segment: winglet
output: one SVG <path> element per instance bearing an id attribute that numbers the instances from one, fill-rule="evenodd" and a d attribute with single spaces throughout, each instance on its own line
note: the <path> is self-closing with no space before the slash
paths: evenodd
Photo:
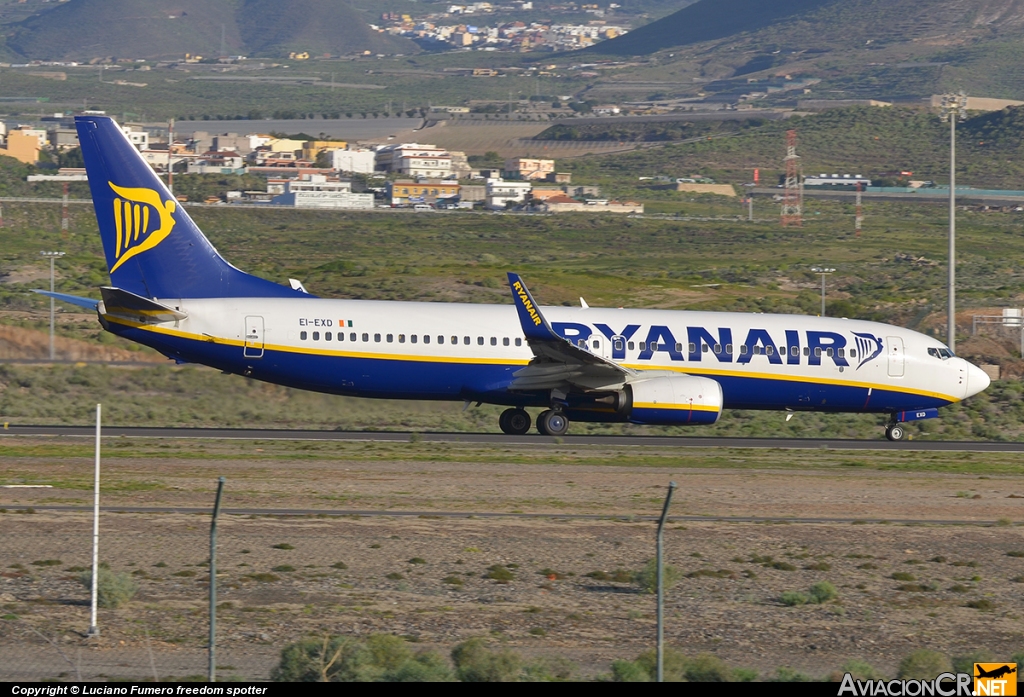
<path id="1" fill-rule="evenodd" d="M 512 295 L 525 337 L 529 340 L 543 340 L 547 341 L 561 339 L 554 332 L 540 311 L 539 307 L 533 298 L 525 284 L 517 273 L 507 272 L 508 279 Z"/>

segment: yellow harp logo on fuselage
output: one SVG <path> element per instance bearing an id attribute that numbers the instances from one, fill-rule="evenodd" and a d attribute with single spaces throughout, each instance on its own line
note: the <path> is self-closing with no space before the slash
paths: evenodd
<path id="1" fill-rule="evenodd" d="M 136 255 L 156 247 L 169 235 L 175 224 L 173 216 L 177 202 L 172 199 L 164 201 L 159 193 L 154 189 L 121 187 L 107 182 L 117 196 L 113 200 L 113 210 L 116 235 L 115 262 L 110 272 L 114 272 L 126 261 Z"/>

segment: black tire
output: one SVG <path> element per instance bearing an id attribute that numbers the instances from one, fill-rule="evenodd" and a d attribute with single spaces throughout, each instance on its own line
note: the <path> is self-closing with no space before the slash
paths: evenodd
<path id="1" fill-rule="evenodd" d="M 569 425 L 569 420 L 562 411 L 546 410 L 538 417 L 537 424 L 537 429 L 541 434 L 551 436 L 562 436 L 567 432 Z"/>
<path id="2" fill-rule="evenodd" d="M 905 428 L 898 424 L 887 426 L 886 431 L 886 436 L 888 440 L 895 442 L 903 440 L 905 436 Z"/>
<path id="3" fill-rule="evenodd" d="M 528 412 L 522 409 L 516 408 L 511 408 L 502 412 L 499 421 L 499 426 L 504 433 L 510 435 L 524 435 L 529 431 L 531 424 L 531 418 Z"/>

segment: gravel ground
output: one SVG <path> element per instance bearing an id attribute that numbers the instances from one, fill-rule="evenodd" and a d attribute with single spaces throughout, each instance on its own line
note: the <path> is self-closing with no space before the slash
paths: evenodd
<path id="1" fill-rule="evenodd" d="M 672 512 L 691 515 L 886 519 L 890 524 L 837 523 L 797 524 L 702 521 L 669 524 L 666 535 L 667 560 L 682 576 L 666 597 L 666 641 L 688 654 L 707 652 L 767 676 L 783 665 L 822 677 L 855 657 L 893 674 L 901 657 L 920 647 L 955 655 L 986 648 L 1001 659 L 1024 648 L 1024 557 L 1024 529 L 1017 525 L 976 525 L 973 520 L 1024 520 L 1024 485 L 1019 477 L 876 471 L 858 467 L 788 470 L 507 463 L 498 451 L 471 463 L 452 458 L 305 459 L 250 462 L 243 457 L 123 457 L 106 462 L 104 504 L 209 506 L 216 475 L 228 476 L 226 507 L 455 511 L 467 517 L 301 517 L 223 516 L 219 529 L 218 654 L 225 676 L 266 678 L 285 644 L 310 635 L 388 632 L 444 652 L 466 637 L 486 636 L 525 655 L 562 655 L 577 662 L 584 677 L 606 673 L 615 658 L 631 658 L 654 644 L 654 598 L 614 572 L 639 570 L 653 554 L 654 527 L 649 521 L 563 519 L 559 514 L 656 515 L 669 478 L 680 482 Z M 0 609 L 0 679 L 75 676 L 76 666 L 85 678 L 195 675 L 206 671 L 208 516 L 173 514 L 103 514 L 100 556 L 116 571 L 132 572 L 140 587 L 134 600 L 115 610 L 100 609 L 101 638 L 83 639 L 89 624 L 87 591 L 76 578 L 88 564 L 92 519 L 85 513 L 16 513 L 33 505 L 89 502 L 87 458 L 0 457 L 0 479 L 54 482 L 53 489 L 0 489 Z M 838 600 L 787 608 L 779 596 L 825 580 L 836 585 Z M 545 513 L 542 518 L 473 518 L 472 512 Z M 956 526 L 906 524 L 921 519 L 960 520 Z M 496 566 L 511 572 L 507 582 L 485 577 Z"/>

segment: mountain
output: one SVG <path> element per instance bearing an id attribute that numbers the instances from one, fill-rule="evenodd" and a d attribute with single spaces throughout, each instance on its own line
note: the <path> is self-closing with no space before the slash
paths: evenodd
<path id="1" fill-rule="evenodd" d="M 1020 59 L 1020 47 L 1024 37 L 1024 0 L 748 0 L 700 0 L 694 4 L 615 39 L 599 43 L 585 51 L 592 56 L 644 56 L 643 68 L 621 71 L 600 81 L 601 100 L 634 98 L 649 82 L 659 98 L 725 93 L 766 92 L 771 95 L 780 79 L 819 79 L 811 97 L 819 99 L 864 98 L 897 100 L 914 99 L 961 88 L 976 96 L 1024 99 L 1024 64 Z M 801 93 L 789 92 L 788 100 Z M 761 87 L 746 85 L 761 82 Z"/>
<path id="2" fill-rule="evenodd" d="M 1024 0 L 772 0 L 701 0 L 677 12 L 620 37 L 599 44 L 588 50 L 593 53 L 617 55 L 647 55 L 655 52 L 709 41 L 749 39 L 755 43 L 760 39 L 773 40 L 780 48 L 796 50 L 811 48 L 823 49 L 875 47 L 921 40 L 932 46 L 952 45 L 993 38 L 1008 31 L 1016 36 L 1024 32 Z"/>
<path id="3" fill-rule="evenodd" d="M 375 53 L 414 53 L 419 50 L 412 42 L 375 31 L 367 23 L 366 16 L 341 0 L 69 0 L 5 28 L 7 49 L 23 59 L 56 60 L 85 60 L 106 56 L 155 59 L 180 57 L 187 53 L 209 56 L 220 55 L 222 44 L 228 55 L 285 56 L 290 51 L 308 51 L 312 56 L 327 53 L 338 55 L 368 50 Z"/>

